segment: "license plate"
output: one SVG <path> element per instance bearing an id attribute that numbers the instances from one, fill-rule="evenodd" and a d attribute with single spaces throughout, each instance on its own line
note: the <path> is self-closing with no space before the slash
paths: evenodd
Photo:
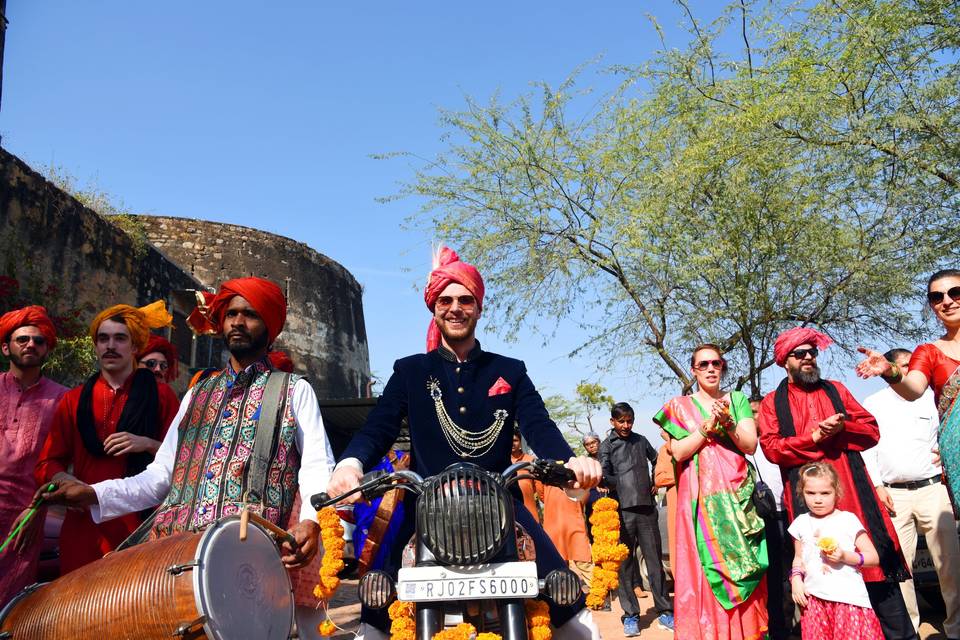
<path id="1" fill-rule="evenodd" d="M 532 598 L 540 594 L 535 562 L 508 562 L 474 567 L 429 566 L 401 568 L 398 577 L 397 591 L 399 600 L 412 602 L 429 601 L 466 600 L 498 598 Z"/>

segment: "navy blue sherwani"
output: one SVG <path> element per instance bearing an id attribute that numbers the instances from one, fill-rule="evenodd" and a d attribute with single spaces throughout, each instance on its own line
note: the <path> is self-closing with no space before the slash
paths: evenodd
<path id="1" fill-rule="evenodd" d="M 365 470 L 374 468 L 398 437 L 403 419 L 408 418 L 411 439 L 412 469 L 425 477 L 435 475 L 454 462 L 472 462 L 490 471 L 501 472 L 511 464 L 513 425 L 517 424 L 523 436 L 538 457 L 567 461 L 574 454 L 548 413 L 542 399 L 529 378 L 522 361 L 483 351 L 478 343 L 464 362 L 458 362 L 456 356 L 443 346 L 428 353 L 410 356 L 394 362 L 394 371 L 364 426 L 354 437 L 340 459 L 357 458 Z M 495 421 L 497 411 L 506 411 L 504 425 L 489 450 L 478 457 L 462 458 L 452 449 L 441 428 L 429 382 L 437 382 L 447 415 L 462 429 L 480 433 Z M 523 506 L 522 501 L 515 499 L 514 506 L 517 520 L 533 538 L 540 577 L 566 564 L 540 526 Z M 398 568 L 402 549 L 413 533 L 414 496 L 408 495 L 406 517 L 389 564 L 394 571 Z M 563 624 L 584 606 L 582 598 L 572 607 L 557 607 L 551 603 L 551 615 L 556 626 Z M 385 614 L 364 609 L 362 619 L 385 630 L 390 626 Z"/>

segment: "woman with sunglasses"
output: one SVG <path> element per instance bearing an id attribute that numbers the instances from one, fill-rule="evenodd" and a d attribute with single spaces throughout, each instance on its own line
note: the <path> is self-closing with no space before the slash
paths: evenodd
<path id="1" fill-rule="evenodd" d="M 697 383 L 697 391 L 691 395 L 672 398 L 653 418 L 668 436 L 670 450 L 677 464 L 676 565 L 673 569 L 675 582 L 675 637 L 687 639 L 737 639 L 762 637 L 768 626 L 764 577 L 768 564 L 763 522 L 750 500 L 755 483 L 744 456 L 755 452 L 757 445 L 757 430 L 748 399 L 740 391 L 724 392 L 720 385 L 728 367 L 716 344 L 704 344 L 695 348 L 691 360 L 691 371 Z"/>
<path id="2" fill-rule="evenodd" d="M 955 507 L 960 508 L 960 391 L 960 269 L 946 269 L 935 273 L 928 279 L 927 302 L 945 329 L 944 335 L 934 342 L 920 345 L 914 350 L 906 374 L 879 352 L 862 347 L 858 349 L 868 357 L 857 365 L 856 372 L 862 379 L 879 375 L 905 400 L 915 400 L 921 397 L 928 387 L 932 387 L 940 418 L 938 441 L 942 463 Z"/>

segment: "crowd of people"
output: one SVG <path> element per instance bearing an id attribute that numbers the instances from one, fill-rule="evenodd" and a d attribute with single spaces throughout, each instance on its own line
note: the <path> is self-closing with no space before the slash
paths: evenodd
<path id="1" fill-rule="evenodd" d="M 525 458 L 524 440 L 537 456 L 565 461 L 577 479 L 570 491 L 521 480 L 516 497 L 516 518 L 533 540 L 540 577 L 559 567 L 571 568 L 589 592 L 592 566 L 589 518 L 593 504 L 604 495 L 618 500 L 621 539 L 630 554 L 620 565 L 617 591 L 625 637 L 640 634 L 640 560 L 645 568 L 656 624 L 682 639 L 787 638 L 797 617 L 803 638 L 918 639 L 919 609 L 910 578 L 918 535 L 925 535 L 946 605 L 945 636 L 960 639 L 960 554 L 955 513 L 960 482 L 960 412 L 954 411 L 960 386 L 960 270 L 939 271 L 928 280 L 927 299 L 945 334 L 933 343 L 881 353 L 865 347 L 857 375 L 882 377 L 889 386 L 860 403 L 842 383 L 822 377 L 816 359 L 832 340 L 810 326 L 783 331 L 774 344 L 774 359 L 787 375 L 767 397 L 750 399 L 724 385 L 729 365 L 718 345 L 704 343 L 691 348 L 690 367 L 696 389 L 666 401 L 653 417 L 665 442 L 658 449 L 633 429 L 638 416 L 627 402 L 612 405 L 609 433 L 584 437 L 585 456 L 575 455 L 550 417 L 522 362 L 483 350 L 475 335 L 485 287 L 479 272 L 446 247 L 438 253 L 423 298 L 431 313 L 426 352 L 399 359 L 378 403 L 335 465 L 313 388 L 272 347 L 286 320 L 286 299 L 276 283 L 252 277 L 227 281 L 187 319 L 194 331 L 222 336 L 231 357 L 223 369 L 198 372 L 181 401 L 167 383 L 177 378 L 177 350 L 153 331 L 171 324 L 163 301 L 142 307 L 112 305 L 95 316 L 89 328 L 100 370 L 71 391 L 42 376 L 42 366 L 56 343 L 56 329 L 42 306 L 25 307 L 0 316 L 0 345 L 10 369 L 0 375 L 0 530 L 20 532 L 0 554 L 0 606 L 36 579 L 42 516 L 32 517 L 37 503 L 69 505 L 60 538 L 61 572 L 76 571 L 113 550 L 204 527 L 247 508 L 291 533 L 280 552 L 296 588 L 301 637 L 310 637 L 311 587 L 316 580 L 319 525 L 308 496 L 323 491 L 336 495 L 355 489 L 365 470 L 400 463 L 427 477 L 460 460 L 497 472 Z M 414 496 L 394 496 L 398 515 L 388 538 L 368 561 L 395 572 L 413 527 Z M 570 606 L 549 605 L 557 639 L 600 637 L 583 596 Z M 386 638 L 389 621 L 385 612 L 363 608 L 361 636 Z M 665 492 L 672 594 L 663 564 L 658 493 Z M 410 424 L 411 455 L 390 452 L 405 420 Z M 373 522 L 384 505 L 374 505 L 368 519 Z"/>

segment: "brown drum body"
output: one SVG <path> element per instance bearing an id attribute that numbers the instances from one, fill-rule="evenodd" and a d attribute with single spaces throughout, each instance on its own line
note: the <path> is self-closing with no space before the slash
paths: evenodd
<path id="1" fill-rule="evenodd" d="M 270 622 L 273 632 L 256 637 L 287 638 L 292 624 L 293 603 L 288 580 L 277 555 L 276 567 L 270 566 L 270 554 L 276 552 L 273 542 L 263 530 L 251 523 L 247 542 L 237 542 L 238 523 L 234 520 L 218 523 L 203 533 L 182 533 L 112 553 L 31 592 L 21 594 L 6 606 L 0 626 L 0 637 L 15 640 L 127 640 L 223 638 L 236 634 L 218 630 L 216 618 L 234 618 L 226 626 L 246 617 L 253 617 L 251 628 L 261 619 L 279 613 L 280 623 Z M 221 590 L 210 596 L 211 572 Z M 284 630 L 285 609 L 291 620 Z M 285 585 L 277 582 L 277 574 L 287 581 Z M 200 589 L 206 589 L 202 597 L 197 596 Z"/>

